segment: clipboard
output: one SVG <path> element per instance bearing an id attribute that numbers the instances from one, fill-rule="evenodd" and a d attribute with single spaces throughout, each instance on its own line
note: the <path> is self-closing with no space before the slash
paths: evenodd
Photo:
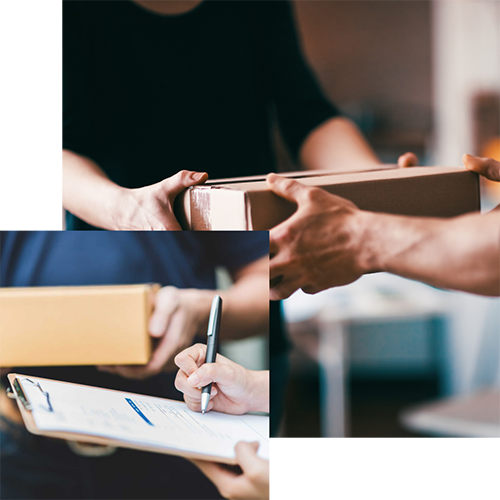
<path id="1" fill-rule="evenodd" d="M 54 411 L 57 402 L 53 401 L 49 392 L 45 391 L 43 387 L 44 383 L 57 383 L 75 390 L 85 388 L 130 398 L 145 398 L 153 400 L 157 400 L 163 404 L 174 404 L 178 406 L 182 402 L 161 398 L 157 398 L 107 389 L 103 389 L 94 387 L 17 374 L 11 373 L 8 378 L 11 387 L 7 389 L 7 395 L 11 398 L 16 400 L 27 430 L 33 434 L 58 439 L 62 439 L 72 443 L 76 442 L 107 447 L 108 450 L 114 448 L 126 448 L 150 452 L 179 456 L 188 459 L 195 459 L 235 465 L 236 463 L 235 457 L 221 456 L 217 454 L 205 453 L 177 447 L 136 442 L 90 434 L 92 433 L 69 432 L 62 430 L 45 430 L 38 427 L 33 414 L 34 406 L 24 390 L 21 382 L 29 381 L 39 390 L 46 402 L 46 406 Z M 228 419 L 239 417 L 218 413 L 223 418 Z M 186 410 L 198 418 L 200 414 Z M 268 441 L 268 436 L 261 436 Z"/>

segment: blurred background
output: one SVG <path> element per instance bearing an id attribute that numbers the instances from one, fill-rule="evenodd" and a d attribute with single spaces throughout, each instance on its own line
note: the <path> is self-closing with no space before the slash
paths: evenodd
<path id="1" fill-rule="evenodd" d="M 291 371 L 282 436 L 343 436 L 366 437 L 428 436 L 500 436 L 500 367 L 500 300 L 440 290 L 382 273 L 364 277 L 353 284 L 310 296 L 299 292 L 283 303 L 294 348 L 291 354 Z M 419 0 L 377 1 L 348 0 L 344 1 L 295 1 L 295 12 L 304 50 L 326 94 L 348 115 L 358 123 L 383 161 L 394 164 L 401 153 L 415 151 L 422 165 L 460 165 L 463 153 L 500 158 L 500 1 L 465 0 Z M 482 210 L 489 210 L 500 202 L 500 185 L 482 184 Z M 283 148 L 279 148 L 282 171 L 296 169 Z"/>

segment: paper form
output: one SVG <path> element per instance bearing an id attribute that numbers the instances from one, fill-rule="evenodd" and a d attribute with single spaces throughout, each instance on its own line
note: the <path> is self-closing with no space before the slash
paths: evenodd
<path id="1" fill-rule="evenodd" d="M 269 459 L 269 417 L 253 415 L 236 416 L 211 411 L 203 415 L 190 410 L 184 402 L 112 391 L 91 387 L 74 385 L 31 377 L 18 377 L 27 398 L 33 406 L 32 415 L 39 430 L 47 431 L 73 432 L 126 441 L 131 443 L 227 458 L 235 458 L 234 447 L 238 441 L 256 441 L 260 442 L 258 454 L 262 458 Z M 49 411 L 47 400 L 38 387 L 28 380 L 39 383 L 45 392 L 49 393 L 53 412 Z"/>

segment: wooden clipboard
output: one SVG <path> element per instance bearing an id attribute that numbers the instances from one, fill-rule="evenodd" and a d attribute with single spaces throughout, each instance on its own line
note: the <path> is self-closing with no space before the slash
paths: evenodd
<path id="1" fill-rule="evenodd" d="M 7 395 L 11 398 L 16 400 L 23 420 L 28 431 L 33 434 L 57 439 L 61 439 L 72 442 L 86 443 L 96 445 L 101 445 L 106 447 L 127 448 L 142 451 L 158 453 L 179 456 L 188 459 L 195 459 L 228 464 L 235 465 L 237 460 L 215 455 L 210 455 L 179 450 L 162 446 L 155 446 L 145 445 L 87 434 L 82 434 L 73 432 L 46 431 L 38 429 L 31 411 L 32 406 L 25 394 L 19 381 L 22 378 L 30 379 L 30 376 L 12 373 L 7 376 L 11 387 L 7 389 Z M 108 389 L 103 389 L 99 388 L 100 390 L 118 393 L 125 396 L 141 396 L 138 394 L 130 393 Z M 57 381 L 58 383 L 81 387 L 83 385 Z M 55 382 L 52 380 L 46 379 L 39 377 L 35 377 L 37 380 Z M 164 399 L 164 401 L 174 401 L 172 400 Z"/>

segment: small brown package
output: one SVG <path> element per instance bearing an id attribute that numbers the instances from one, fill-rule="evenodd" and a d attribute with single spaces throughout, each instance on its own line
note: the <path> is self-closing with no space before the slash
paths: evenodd
<path id="1" fill-rule="evenodd" d="M 0 367 L 78 365 L 146 364 L 151 353 L 151 342 L 148 330 L 148 323 L 154 295 L 159 285 L 140 285 L 61 287 L 0 288 Z"/>

